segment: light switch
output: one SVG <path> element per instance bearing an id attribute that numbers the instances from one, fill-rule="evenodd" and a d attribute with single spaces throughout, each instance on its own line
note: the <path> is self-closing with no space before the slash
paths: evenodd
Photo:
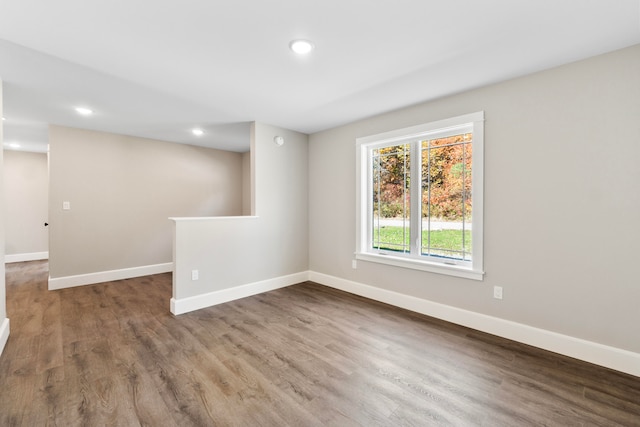
<path id="1" fill-rule="evenodd" d="M 65 210 L 70 210 L 70 202 L 68 201 L 63 201 L 63 204 L 62 209 Z"/>

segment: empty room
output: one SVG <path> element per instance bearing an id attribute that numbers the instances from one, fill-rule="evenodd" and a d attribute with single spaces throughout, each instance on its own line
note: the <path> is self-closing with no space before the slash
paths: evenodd
<path id="1" fill-rule="evenodd" d="M 23 0 L 0 4 L 0 258 L 0 426 L 128 426 L 640 426 L 640 286 L 635 267 L 640 231 L 640 0 L 505 1 L 277 1 L 99 2 Z"/>

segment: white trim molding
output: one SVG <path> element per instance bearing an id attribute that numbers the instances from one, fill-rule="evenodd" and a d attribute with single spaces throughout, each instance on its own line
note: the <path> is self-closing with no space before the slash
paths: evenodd
<path id="1" fill-rule="evenodd" d="M 12 263 L 30 261 L 49 259 L 49 254 L 48 250 L 43 252 L 26 253 L 18 254 L 5 254 L 5 263 Z"/>
<path id="2" fill-rule="evenodd" d="M 393 266 L 437 273 L 458 277 L 482 281 L 484 273 L 483 271 L 475 271 L 468 268 L 455 265 L 450 265 L 443 263 L 428 262 L 421 260 L 411 258 L 394 256 L 386 253 L 369 253 L 363 252 L 354 254 L 356 259 L 371 262 L 380 263 Z"/>
<path id="3" fill-rule="evenodd" d="M 2 354 L 9 337 L 10 333 L 10 323 L 9 318 L 5 318 L 0 325 L 0 355 Z"/>
<path id="4" fill-rule="evenodd" d="M 330 287 L 426 315 L 484 332 L 588 362 L 640 377 L 640 354 L 625 350 L 577 338 L 507 320 L 438 303 L 352 281 L 316 272 L 309 272 L 309 280 Z"/>
<path id="5" fill-rule="evenodd" d="M 114 270 L 77 275 L 53 278 L 49 276 L 48 283 L 48 290 L 54 290 L 106 282 L 162 273 L 172 272 L 174 263 L 166 263 Z"/>
<path id="6" fill-rule="evenodd" d="M 484 111 L 477 112 L 369 136 L 356 138 L 356 198 L 356 227 L 355 258 L 361 260 L 482 281 L 484 278 L 483 261 L 484 133 Z M 472 133 L 472 140 L 459 142 L 473 145 L 472 189 L 471 193 L 473 208 L 472 225 L 471 229 L 472 239 L 471 260 L 466 256 L 443 256 L 425 253 L 421 236 L 424 229 L 423 221 L 421 186 L 413 186 L 407 191 L 411 192 L 408 223 L 411 237 L 400 252 L 374 245 L 374 231 L 380 224 L 374 224 L 377 214 L 374 207 L 374 173 L 378 149 L 401 146 L 406 147 L 401 149 L 409 159 L 412 166 L 407 177 L 412 183 L 424 180 L 422 163 L 423 151 L 431 149 L 424 147 L 424 142 L 442 138 L 462 135 Z"/>
<path id="7" fill-rule="evenodd" d="M 170 309 L 174 315 L 178 315 L 239 299 L 278 289 L 307 281 L 310 273 L 306 271 L 285 276 L 278 277 L 225 289 L 180 299 L 171 298 Z"/>

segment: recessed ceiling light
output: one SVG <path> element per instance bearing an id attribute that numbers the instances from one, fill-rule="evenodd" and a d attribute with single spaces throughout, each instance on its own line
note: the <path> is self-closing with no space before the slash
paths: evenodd
<path id="1" fill-rule="evenodd" d="M 90 109 L 85 107 L 76 107 L 75 110 L 78 114 L 87 116 L 92 114 L 94 112 Z"/>
<path id="2" fill-rule="evenodd" d="M 313 50 L 314 46 L 310 41 L 299 39 L 301 40 L 294 40 L 290 42 L 289 46 L 291 50 L 297 54 L 302 55 L 307 54 Z"/>
<path id="3" fill-rule="evenodd" d="M 201 136 L 205 133 L 204 132 L 202 129 L 194 128 L 193 130 L 192 128 L 192 133 L 197 136 Z"/>
<path id="4" fill-rule="evenodd" d="M 4 117 L 2 117 L 2 120 L 4 121 L 7 119 Z"/>

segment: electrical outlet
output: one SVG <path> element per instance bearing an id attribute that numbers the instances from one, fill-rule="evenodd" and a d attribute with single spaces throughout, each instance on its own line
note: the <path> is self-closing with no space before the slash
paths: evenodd
<path id="1" fill-rule="evenodd" d="M 352 269 L 357 269 L 357 260 L 352 260 Z"/>
<path id="2" fill-rule="evenodd" d="M 197 270 L 192 270 L 191 273 L 191 277 L 192 281 L 198 280 L 199 278 L 199 271 Z"/>
<path id="3" fill-rule="evenodd" d="M 493 297 L 496 299 L 502 300 L 503 298 L 503 288 L 499 286 L 494 286 L 493 291 Z"/>

